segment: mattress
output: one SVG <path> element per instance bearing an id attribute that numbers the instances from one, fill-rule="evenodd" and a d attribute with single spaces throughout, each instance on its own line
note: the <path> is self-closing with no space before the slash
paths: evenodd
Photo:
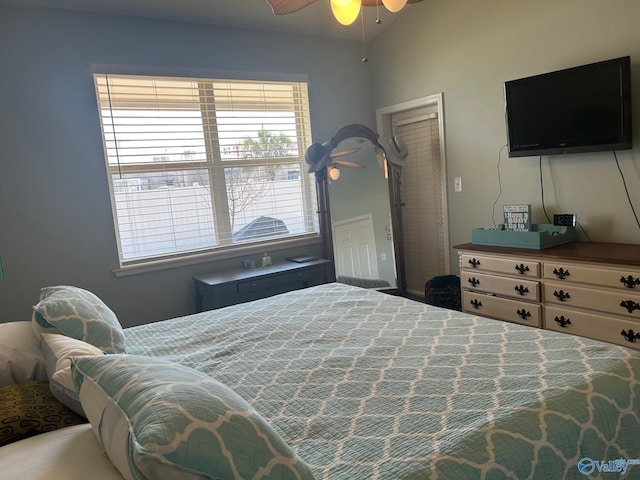
<path id="1" fill-rule="evenodd" d="M 239 305 L 126 329 L 127 353 L 162 357 L 199 369 L 230 386 L 264 416 L 309 465 L 318 479 L 465 479 L 584 478 L 583 472 L 602 467 L 604 462 L 640 470 L 632 461 L 640 458 L 640 354 L 633 350 L 579 337 L 489 319 L 427 305 L 371 290 L 335 283 L 310 288 Z"/>

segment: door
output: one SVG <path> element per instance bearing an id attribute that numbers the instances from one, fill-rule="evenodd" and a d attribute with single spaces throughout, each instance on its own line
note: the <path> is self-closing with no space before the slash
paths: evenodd
<path id="1" fill-rule="evenodd" d="M 339 275 L 365 279 L 377 279 L 379 275 L 375 239 L 373 229 L 373 221 L 371 215 L 365 215 L 340 221 L 333 224 L 334 240 L 335 244 L 334 248 L 336 260 L 336 274 Z"/>
<path id="2" fill-rule="evenodd" d="M 425 283 L 434 276 L 450 274 L 450 265 L 446 194 L 446 164 L 444 153 L 442 94 L 399 105 L 378 110 L 378 130 L 384 132 L 384 136 L 388 138 L 397 134 L 407 145 L 409 153 L 402 167 L 400 194 L 402 205 L 402 239 L 404 251 L 404 263 L 407 292 L 414 296 L 423 297 Z"/>

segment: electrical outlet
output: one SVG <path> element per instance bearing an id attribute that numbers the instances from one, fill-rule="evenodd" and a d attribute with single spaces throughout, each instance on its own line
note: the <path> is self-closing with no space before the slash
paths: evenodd
<path id="1" fill-rule="evenodd" d="M 460 177 L 455 177 L 454 180 L 454 192 L 462 192 L 462 178 Z"/>

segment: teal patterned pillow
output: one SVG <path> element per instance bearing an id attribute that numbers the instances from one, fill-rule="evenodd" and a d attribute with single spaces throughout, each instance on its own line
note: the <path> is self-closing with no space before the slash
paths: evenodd
<path id="1" fill-rule="evenodd" d="M 314 479 L 308 466 L 300 460 L 273 428 L 245 401 L 230 388 L 199 371 L 158 358 L 128 355 L 107 355 L 92 357 L 77 357 L 72 359 L 72 376 L 83 407 L 95 433 L 115 466 L 126 479 L 283 479 Z"/>
<path id="2" fill-rule="evenodd" d="M 54 286 L 41 289 L 40 302 L 33 307 L 33 326 L 36 334 L 47 333 L 59 333 L 85 342 L 95 346 L 107 353 L 125 353 L 125 338 L 120 324 L 115 314 L 94 294 L 81 288 L 70 286 Z"/>

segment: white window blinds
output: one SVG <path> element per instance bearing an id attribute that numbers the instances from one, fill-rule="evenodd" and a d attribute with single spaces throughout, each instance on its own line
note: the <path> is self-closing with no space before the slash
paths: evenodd
<path id="1" fill-rule="evenodd" d="M 403 180 L 401 186 L 401 197 L 403 201 L 403 235 L 405 259 L 405 272 L 408 291 L 417 296 L 423 295 L 425 282 L 435 276 L 442 275 L 446 272 L 445 257 L 445 242 L 444 231 L 442 178 L 440 149 L 439 124 L 436 116 L 429 115 L 394 124 L 394 133 L 399 135 L 408 146 L 409 154 L 403 167 Z"/>
<path id="2" fill-rule="evenodd" d="M 223 248 L 232 248 L 237 245 L 318 233 L 315 199 L 315 182 L 305 171 L 304 150 L 311 143 L 307 89 L 306 83 L 228 80 L 195 78 L 94 74 L 121 264 Z"/>

